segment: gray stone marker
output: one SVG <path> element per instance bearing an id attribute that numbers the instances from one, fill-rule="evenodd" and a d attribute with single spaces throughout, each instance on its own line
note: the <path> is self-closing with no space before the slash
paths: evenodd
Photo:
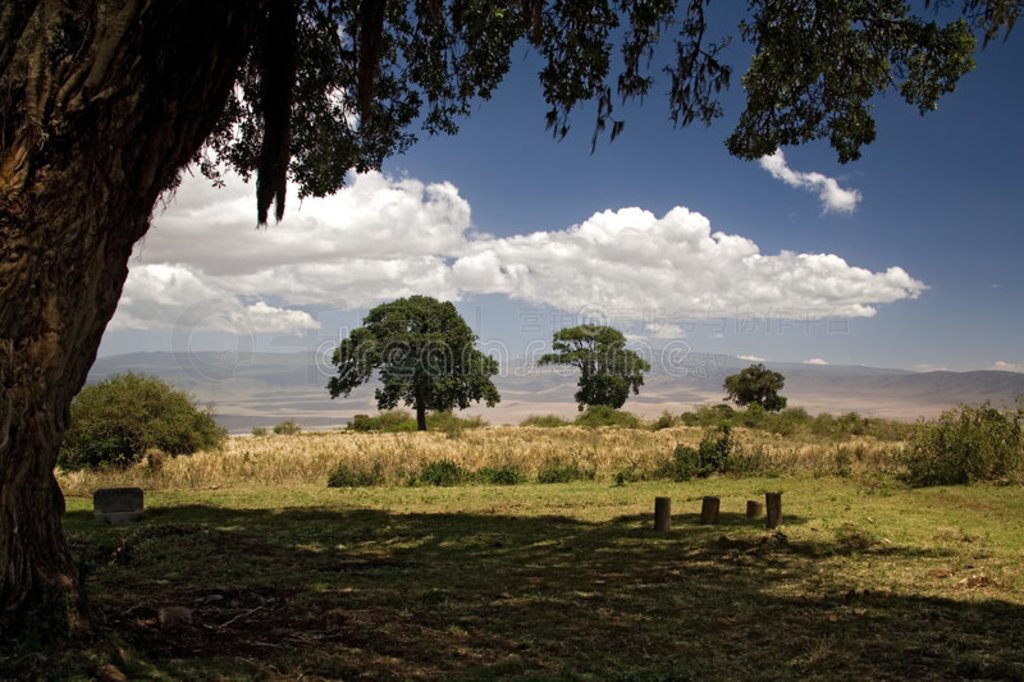
<path id="1" fill-rule="evenodd" d="M 125 524 L 136 521 L 142 518 L 144 509 L 144 494 L 142 489 L 134 487 L 126 488 L 108 488 L 98 489 L 94 494 L 94 516 L 111 524 Z"/>

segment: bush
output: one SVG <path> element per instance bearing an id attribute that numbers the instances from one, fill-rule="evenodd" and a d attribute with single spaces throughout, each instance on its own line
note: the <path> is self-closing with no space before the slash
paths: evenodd
<path id="1" fill-rule="evenodd" d="M 338 464 L 334 469 L 329 472 L 327 483 L 328 487 L 365 487 L 385 484 L 385 478 L 382 472 L 379 464 L 375 464 L 373 470 L 369 472 L 361 471 L 356 471 L 344 464 Z"/>
<path id="2" fill-rule="evenodd" d="M 790 436 L 797 432 L 797 430 L 805 427 L 809 424 L 811 419 L 804 408 L 797 407 L 784 409 L 780 412 L 766 414 L 762 422 L 762 428 L 771 432 L 784 436 Z"/>
<path id="3" fill-rule="evenodd" d="M 222 444 L 227 434 L 214 420 L 211 407 L 200 408 L 192 397 L 157 378 L 141 374 L 128 373 L 113 376 L 97 384 L 85 387 L 72 402 L 70 426 L 65 435 L 57 463 L 67 470 L 89 469 L 105 466 L 126 467 L 140 460 L 148 450 L 155 449 L 172 456 L 190 454 L 202 449 L 214 449 Z"/>
<path id="4" fill-rule="evenodd" d="M 730 455 L 733 447 L 730 427 L 722 426 L 715 432 L 706 432 L 697 449 L 683 444 L 678 444 L 671 458 L 662 460 L 657 464 L 654 473 L 655 478 L 685 481 L 695 477 L 707 477 L 714 473 L 721 473 L 727 470 Z"/>
<path id="5" fill-rule="evenodd" d="M 675 425 L 677 420 L 672 416 L 670 412 L 666 409 L 659 418 L 650 425 L 651 430 L 659 430 L 671 427 Z"/>
<path id="6" fill-rule="evenodd" d="M 596 470 L 583 470 L 576 463 L 566 462 L 559 458 L 553 457 L 544 461 L 537 472 L 537 483 L 566 483 L 578 480 L 593 480 L 596 476 Z"/>
<path id="7" fill-rule="evenodd" d="M 496 485 L 515 485 L 526 482 L 527 478 L 524 472 L 518 467 L 511 465 L 506 465 L 498 468 L 490 467 L 484 467 L 477 472 L 477 479 L 482 483 Z"/>
<path id="8" fill-rule="evenodd" d="M 261 426 L 253 427 L 251 434 L 257 437 L 266 436 L 268 432 L 266 428 Z"/>
<path id="9" fill-rule="evenodd" d="M 936 422 L 920 424 L 900 459 L 906 468 L 906 479 L 909 484 L 917 486 L 968 484 L 982 481 L 996 481 L 1008 478 L 1019 478 L 1024 471 L 1024 443 L 1021 432 L 1021 421 L 1024 416 L 1024 410 L 1020 406 L 1016 412 L 1003 412 L 992 407 L 988 401 L 977 407 L 962 405 L 958 408 L 944 412 Z"/>
<path id="10" fill-rule="evenodd" d="M 713 473 L 718 473 L 725 470 L 729 456 L 732 450 L 732 441 L 731 430 L 729 426 L 720 426 L 716 433 L 706 432 L 698 447 L 700 466 L 698 475 L 705 477 Z"/>
<path id="11" fill-rule="evenodd" d="M 609 426 L 629 428 L 639 428 L 641 424 L 640 420 L 633 414 L 602 405 L 592 405 L 577 417 L 575 425 L 594 428 L 602 426 Z"/>
<path id="12" fill-rule="evenodd" d="M 689 480 L 697 475 L 699 468 L 699 454 L 696 449 L 682 444 L 678 444 L 671 458 L 662 460 L 657 465 L 654 471 L 654 477 L 660 479 L 667 479 L 679 482 Z"/>
<path id="13" fill-rule="evenodd" d="M 291 420 L 287 420 L 278 424 L 273 427 L 273 432 L 278 435 L 296 435 L 302 431 L 302 426 Z"/>
<path id="14" fill-rule="evenodd" d="M 426 419 L 427 430 L 441 432 L 446 434 L 450 437 L 457 437 L 466 429 L 484 428 L 489 424 L 479 415 L 464 418 L 456 416 L 450 411 L 442 411 L 427 414 Z"/>
<path id="15" fill-rule="evenodd" d="M 572 423 L 557 416 L 558 415 L 530 415 L 520 423 L 520 426 L 530 426 L 546 428 L 555 428 L 569 425 Z"/>
<path id="16" fill-rule="evenodd" d="M 748 428 L 758 428 L 763 422 L 768 411 L 758 403 L 750 403 L 742 413 L 738 413 L 737 415 L 741 424 Z"/>
<path id="17" fill-rule="evenodd" d="M 444 487 L 459 485 L 472 479 L 472 474 L 456 462 L 449 460 L 441 460 L 426 464 L 422 469 L 418 477 L 418 482 L 423 484 Z"/>
<path id="18" fill-rule="evenodd" d="M 348 429 L 361 432 L 379 431 L 388 432 L 405 432 L 418 430 L 415 419 L 407 411 L 393 410 L 386 412 L 381 412 L 375 417 L 363 414 L 357 414 L 349 424 Z"/>

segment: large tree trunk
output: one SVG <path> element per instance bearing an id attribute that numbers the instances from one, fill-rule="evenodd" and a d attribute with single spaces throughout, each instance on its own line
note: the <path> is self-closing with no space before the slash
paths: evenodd
<path id="1" fill-rule="evenodd" d="M 146 232 L 154 204 L 209 134 L 224 104 L 253 33 L 257 3 L 197 0 L 103 0 L 80 3 L 57 0 L 4 0 L 0 12 L 0 638 L 29 631 L 52 632 L 83 625 L 77 572 L 62 531 L 63 496 L 52 474 L 71 401 L 84 382 L 125 281 L 133 244 Z"/>

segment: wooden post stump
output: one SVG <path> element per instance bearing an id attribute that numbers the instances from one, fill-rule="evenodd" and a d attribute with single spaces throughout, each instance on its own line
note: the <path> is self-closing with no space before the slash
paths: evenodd
<path id="1" fill-rule="evenodd" d="M 763 503 L 756 501 L 748 500 L 746 504 L 746 516 L 749 518 L 758 518 L 762 515 L 764 507 Z"/>
<path id="2" fill-rule="evenodd" d="M 766 519 L 766 527 L 770 529 L 778 526 L 782 522 L 781 492 L 775 493 L 765 493 L 767 514 Z"/>
<path id="3" fill-rule="evenodd" d="M 655 530 L 660 531 L 666 531 L 670 529 L 671 506 L 671 502 L 670 498 L 662 497 L 656 497 L 655 504 Z"/>
<path id="4" fill-rule="evenodd" d="M 701 517 L 700 522 L 703 524 L 715 524 L 718 520 L 720 505 L 720 498 L 713 496 L 704 496 L 702 503 Z"/>

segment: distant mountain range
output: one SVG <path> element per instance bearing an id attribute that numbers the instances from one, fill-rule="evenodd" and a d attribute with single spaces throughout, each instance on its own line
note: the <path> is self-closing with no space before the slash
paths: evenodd
<path id="1" fill-rule="evenodd" d="M 310 353 L 244 353 L 203 352 L 184 354 L 149 352 L 98 358 L 88 377 L 92 383 L 113 374 L 131 371 L 152 374 L 194 395 L 202 403 L 213 403 L 218 420 L 233 433 L 246 433 L 256 426 L 268 427 L 290 418 L 308 429 L 336 427 L 347 423 L 355 413 L 376 413 L 373 382 L 354 391 L 350 398 L 331 400 L 325 388 L 333 368 L 323 357 Z M 998 406 L 1011 405 L 1017 395 L 1024 395 L 1024 374 L 997 371 L 935 372 L 918 373 L 899 369 L 764 362 L 770 368 L 786 376 L 784 393 L 790 405 L 803 407 L 813 414 L 825 411 L 836 414 L 855 411 L 863 415 L 909 420 L 935 415 L 962 402 L 974 404 L 988 400 Z M 632 396 L 623 408 L 651 419 L 666 410 L 676 414 L 704 403 L 721 403 L 723 378 L 750 365 L 750 361 L 723 355 L 687 353 L 673 362 L 665 355 L 647 378 L 639 396 Z M 522 360 L 508 362 L 495 381 L 503 400 L 494 409 L 476 405 L 466 413 L 481 414 L 491 424 L 518 423 L 530 414 L 557 414 L 565 418 L 574 417 L 577 374 L 567 369 L 539 369 Z"/>

